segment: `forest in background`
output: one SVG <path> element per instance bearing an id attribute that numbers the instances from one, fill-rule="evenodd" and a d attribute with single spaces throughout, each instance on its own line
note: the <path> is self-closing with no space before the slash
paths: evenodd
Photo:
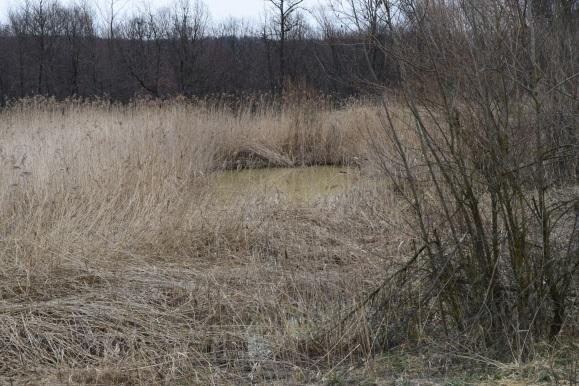
<path id="1" fill-rule="evenodd" d="M 173 7 L 160 9 L 144 8 L 127 11 L 118 0 L 108 2 L 106 10 L 94 7 L 85 2 L 64 4 L 58 0 L 25 1 L 10 11 L 7 25 L 0 26 L 0 91 L 3 101 L 34 95 L 49 95 L 60 99 L 68 97 L 101 97 L 124 101 L 136 96 L 164 97 L 177 95 L 188 96 L 262 94 L 281 95 L 284 87 L 290 84 L 300 88 L 306 87 L 328 94 L 345 97 L 360 93 L 362 84 L 368 92 L 368 82 L 378 80 L 380 84 L 394 84 L 397 77 L 395 62 L 378 47 L 387 42 L 386 26 L 381 22 L 377 11 L 380 6 L 378 1 L 357 23 L 342 21 L 331 8 L 307 10 L 300 7 L 301 2 L 271 3 L 263 2 L 269 14 L 262 23 L 251 23 L 233 18 L 223 22 L 212 24 L 203 1 L 176 0 Z"/>

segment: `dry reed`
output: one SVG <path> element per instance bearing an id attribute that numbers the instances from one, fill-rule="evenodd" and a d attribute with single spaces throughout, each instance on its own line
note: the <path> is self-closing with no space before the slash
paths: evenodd
<path id="1" fill-rule="evenodd" d="M 340 359 L 350 360 L 371 349 L 370 337 L 361 322 L 338 334 L 326 334 L 333 323 L 355 305 L 364 289 L 372 286 L 382 274 L 388 250 L 396 252 L 400 236 L 386 233 L 397 221 L 388 195 L 378 186 L 364 186 L 317 201 L 298 205 L 269 195 L 241 195 L 226 203 L 214 195 L 205 176 L 213 170 L 231 167 L 258 155 L 265 164 L 341 164 L 365 157 L 361 127 L 376 124 L 372 109 L 356 104 L 345 109 L 315 111 L 311 108 L 277 111 L 273 108 L 233 111 L 205 104 L 174 101 L 170 103 L 142 102 L 124 106 L 102 103 L 58 102 L 34 99 L 20 102 L 0 113 L 0 311 L 0 377 L 4 382 L 132 384 L 173 383 L 182 380 L 199 384 L 285 381 L 301 383 L 319 380 Z"/>
<path id="2" fill-rule="evenodd" d="M 274 106 L 249 104 L 233 108 L 205 101 L 142 101 L 123 106 L 105 103 L 33 99 L 21 101 L 0 112 L 0 376 L 0 384 L 299 384 L 331 382 L 336 373 L 374 354 L 386 313 L 378 325 L 360 306 L 372 289 L 413 254 L 415 233 L 408 221 L 413 208 L 388 186 L 371 178 L 385 166 L 395 170 L 397 165 L 385 155 L 388 151 L 377 109 L 368 103 L 353 103 L 339 110 L 323 104 L 296 103 L 282 110 Z M 251 167 L 312 165 L 320 164 L 362 166 L 363 178 L 348 191 L 332 193 L 324 198 L 295 202 L 277 195 L 244 190 L 226 200 L 215 192 L 210 176 L 213 171 Z M 390 106 L 401 128 L 412 122 L 409 114 Z M 410 131 L 400 133 L 409 152 L 418 148 Z M 431 366 L 433 355 L 419 360 Z"/>

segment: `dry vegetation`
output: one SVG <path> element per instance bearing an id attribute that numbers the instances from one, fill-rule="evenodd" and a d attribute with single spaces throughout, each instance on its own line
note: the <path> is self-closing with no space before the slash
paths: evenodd
<path id="1" fill-rule="evenodd" d="M 356 128 L 364 120 L 371 127 L 376 121 L 371 108 L 354 105 L 344 110 L 313 113 L 305 107 L 277 114 L 274 109 L 231 111 L 201 103 L 174 102 L 163 104 L 141 102 L 125 107 L 94 103 L 59 103 L 43 100 L 22 101 L 1 113 L 0 267 L 0 372 L 3 381 L 61 383 L 188 383 L 240 383 L 278 379 L 299 383 L 318 381 L 339 361 L 370 352 L 371 338 L 361 323 L 336 335 L 335 324 L 358 300 L 365 288 L 373 288 L 404 237 L 390 195 L 371 185 L 361 185 L 348 193 L 298 205 L 277 197 L 250 195 L 226 202 L 213 195 L 206 174 L 240 160 L 238 153 L 258 155 L 269 161 L 342 163 L 364 155 L 362 133 Z"/>
<path id="2" fill-rule="evenodd" d="M 416 234 L 411 220 L 412 206 L 404 200 L 404 179 L 383 185 L 372 178 L 387 166 L 384 154 L 391 152 L 377 107 L 357 102 L 338 110 L 318 101 L 283 109 L 250 106 L 237 110 L 206 101 L 136 102 L 127 106 L 34 99 L 19 102 L 0 113 L 0 198 L 0 382 L 55 384 L 321 384 L 360 383 L 372 378 L 384 383 L 407 377 L 442 378 L 461 366 L 447 352 L 459 352 L 451 341 L 433 343 L 437 334 L 427 335 L 427 321 L 398 328 L 391 310 L 404 315 L 416 309 L 414 299 L 393 294 L 388 307 L 360 307 L 372 290 L 417 251 Z M 348 164 L 359 166 L 351 171 L 364 177 L 350 190 L 314 200 L 295 202 L 282 196 L 242 192 L 228 200 L 216 194 L 210 178 L 213 172 L 228 168 L 313 164 Z M 402 129 L 412 123 L 410 114 L 390 105 L 394 120 Z M 360 368 L 375 352 L 397 346 L 389 356 Z M 569 376 L 547 361 L 542 367 L 548 378 Z M 409 148 L 416 147 L 416 136 L 408 129 L 402 137 Z M 410 342 L 416 342 L 432 351 L 404 351 Z M 497 366 L 511 376 L 502 363 L 483 360 L 481 368 Z M 383 337 L 390 316 L 396 331 Z M 571 345 L 563 358 L 573 358 L 576 348 Z M 414 290 L 413 281 L 408 282 L 408 297 Z M 567 323 L 568 332 L 577 326 Z"/>
<path id="3" fill-rule="evenodd" d="M 236 89 L 236 98 L 141 100 L 123 105 L 105 102 L 32 98 L 9 103 L 0 113 L 0 383 L 63 384 L 338 384 L 428 382 L 493 382 L 488 373 L 507 382 L 576 384 L 578 371 L 579 191 L 577 8 L 573 1 L 432 0 L 366 1 L 331 2 L 335 20 L 327 19 L 326 31 L 348 29 L 365 44 L 352 43 L 366 61 L 370 77 L 353 82 L 376 99 L 341 102 L 323 97 L 284 72 L 284 5 L 302 2 L 280 2 L 279 78 L 272 95 L 253 98 Z M 219 178 L 247 169 L 334 165 L 357 181 L 343 190 L 329 189 L 324 197 L 292 199 L 280 190 L 241 189 L 225 196 L 218 191 Z M 43 93 L 44 31 L 39 35 L 38 93 Z M 332 60 L 345 62 L 332 47 Z M 192 96 L 186 81 L 178 89 Z M 42 3 L 34 11 L 44 20 Z M 152 96 L 161 94 L 139 82 Z"/>

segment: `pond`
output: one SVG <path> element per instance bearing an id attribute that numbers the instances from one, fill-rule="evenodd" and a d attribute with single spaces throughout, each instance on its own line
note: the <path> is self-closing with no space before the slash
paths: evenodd
<path id="1" fill-rule="evenodd" d="M 241 196 L 253 195 L 267 197 L 276 196 L 282 199 L 292 201 L 308 201 L 329 196 L 333 194 L 348 191 L 359 178 L 359 170 L 345 167 L 323 166 L 314 167 L 247 169 L 239 171 L 226 171 L 213 174 L 210 178 L 211 190 L 215 192 L 220 198 L 229 199 Z"/>

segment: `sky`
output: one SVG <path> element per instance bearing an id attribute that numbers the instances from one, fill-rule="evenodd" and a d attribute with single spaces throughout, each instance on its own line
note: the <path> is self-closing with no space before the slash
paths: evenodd
<path id="1" fill-rule="evenodd" d="M 253 19 L 259 19 L 263 12 L 267 0 L 204 0 L 211 14 L 212 20 L 217 21 L 231 17 Z M 127 4 L 126 7 L 129 10 L 143 4 L 147 1 L 154 7 L 163 7 L 172 4 L 174 0 L 125 0 Z M 5 22 L 7 21 L 8 10 L 12 7 L 22 4 L 23 0 L 0 0 L 0 21 Z M 315 6 L 319 0 L 306 0 L 303 6 Z M 97 3 L 104 0 L 89 0 L 89 3 Z M 70 2 L 72 0 L 61 0 L 62 3 Z"/>

